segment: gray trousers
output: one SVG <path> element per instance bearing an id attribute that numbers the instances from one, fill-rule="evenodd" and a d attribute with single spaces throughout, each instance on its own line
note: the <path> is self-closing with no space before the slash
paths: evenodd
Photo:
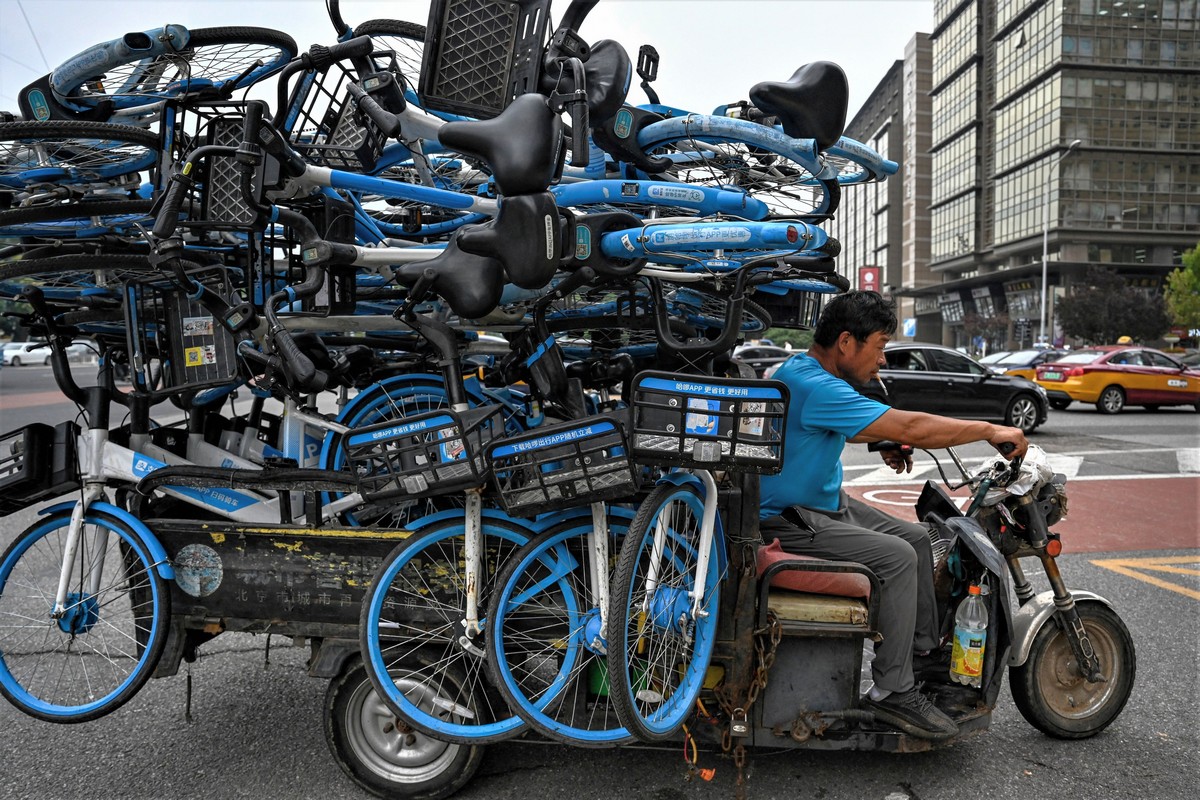
<path id="1" fill-rule="evenodd" d="M 932 650 L 940 646 L 929 530 L 925 525 L 899 520 L 842 493 L 840 511 L 832 512 L 794 507 L 808 529 L 798 527 L 779 515 L 761 521 L 760 530 L 765 542 L 778 538 L 785 552 L 828 559 L 857 562 L 869 568 L 880 580 L 878 628 L 884 639 L 875 646 L 873 678 L 878 688 L 894 692 L 906 692 L 914 686 L 912 660 L 914 650 Z"/>

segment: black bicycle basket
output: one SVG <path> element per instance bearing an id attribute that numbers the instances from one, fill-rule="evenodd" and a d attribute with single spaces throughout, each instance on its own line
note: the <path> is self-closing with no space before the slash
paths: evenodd
<path id="1" fill-rule="evenodd" d="M 488 468 L 484 453 L 486 445 L 505 430 L 500 406 L 484 406 L 460 412 L 441 409 L 356 429 L 343 437 L 347 465 L 357 476 L 360 491 L 368 501 L 376 501 L 400 497 L 414 498 L 448 493 L 482 485 L 488 480 Z"/>
<path id="2" fill-rule="evenodd" d="M 418 94 L 424 108 L 480 118 L 496 117 L 516 96 L 538 90 L 542 54 L 549 17 L 550 0 L 433 0 L 428 19 Z"/>
<path id="3" fill-rule="evenodd" d="M 582 420 L 538 428 L 532 431 L 493 441 L 487 450 L 494 483 L 505 511 L 511 515 L 531 517 L 552 510 L 629 497 L 636 491 L 636 484 L 623 427 L 617 419 L 608 415 L 598 415 Z"/>
<path id="4" fill-rule="evenodd" d="M 324 69 L 303 71 L 291 91 L 286 119 L 286 134 L 293 148 L 309 163 L 345 171 L 368 172 L 373 171 L 388 137 L 369 116 L 361 112 L 346 88 L 347 84 L 358 81 L 355 72 L 344 62 L 334 62 Z"/>
<path id="5" fill-rule="evenodd" d="M 635 377 L 632 386 L 633 433 L 631 448 L 635 461 L 655 464 L 771 474 L 781 470 L 789 393 L 787 387 L 779 381 L 701 377 L 646 370 Z"/>
<path id="6" fill-rule="evenodd" d="M 73 421 L 65 421 L 53 427 L 43 423 L 33 423 L 0 436 L 0 516 L 12 514 L 42 500 L 71 492 L 79 488 L 77 448 L 78 427 Z"/>
<path id="7" fill-rule="evenodd" d="M 143 389 L 159 395 L 192 391 L 228 384 L 237 378 L 239 369 L 234 337 L 213 314 L 174 282 L 158 275 L 125 283 L 126 335 L 134 382 Z M 226 298 L 232 296 L 229 273 L 221 266 L 192 271 L 190 277 Z"/>

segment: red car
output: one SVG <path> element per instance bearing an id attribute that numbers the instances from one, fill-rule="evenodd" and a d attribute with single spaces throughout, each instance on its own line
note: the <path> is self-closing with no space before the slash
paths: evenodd
<path id="1" fill-rule="evenodd" d="M 1057 361 L 1037 366 L 1036 382 L 1045 389 L 1051 408 L 1064 409 L 1074 401 L 1093 403 L 1101 413 L 1116 414 L 1127 405 L 1139 405 L 1151 410 L 1170 405 L 1192 405 L 1200 413 L 1200 369 L 1188 367 L 1161 351 L 1142 347 L 1107 347 L 1081 350 L 1065 354 Z"/>

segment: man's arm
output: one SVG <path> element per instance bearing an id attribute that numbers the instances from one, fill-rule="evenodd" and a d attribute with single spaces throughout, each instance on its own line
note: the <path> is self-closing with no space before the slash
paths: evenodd
<path id="1" fill-rule="evenodd" d="M 927 449 L 934 449 L 966 444 L 979 441 L 986 441 L 998 449 L 1001 444 L 1010 443 L 1016 448 L 1006 458 L 1024 456 L 1028 447 L 1028 442 L 1023 432 L 1018 428 L 995 425 L 987 422 L 964 420 L 917 412 L 889 409 L 850 441 L 860 443 L 889 440 Z"/>

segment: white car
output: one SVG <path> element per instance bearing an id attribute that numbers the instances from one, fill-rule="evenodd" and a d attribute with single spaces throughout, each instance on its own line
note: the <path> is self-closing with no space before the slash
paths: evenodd
<path id="1" fill-rule="evenodd" d="M 50 353 L 50 349 L 43 342 L 15 341 L 3 344 L 3 362 L 5 366 L 19 366 L 35 364 L 47 364 Z"/>
<path id="2" fill-rule="evenodd" d="M 3 345 L 3 362 L 4 366 L 45 365 L 50 364 L 51 349 L 46 342 L 8 342 Z M 93 342 L 85 339 L 76 339 L 67 348 L 68 360 L 72 362 L 84 362 L 94 360 L 98 351 Z"/>

